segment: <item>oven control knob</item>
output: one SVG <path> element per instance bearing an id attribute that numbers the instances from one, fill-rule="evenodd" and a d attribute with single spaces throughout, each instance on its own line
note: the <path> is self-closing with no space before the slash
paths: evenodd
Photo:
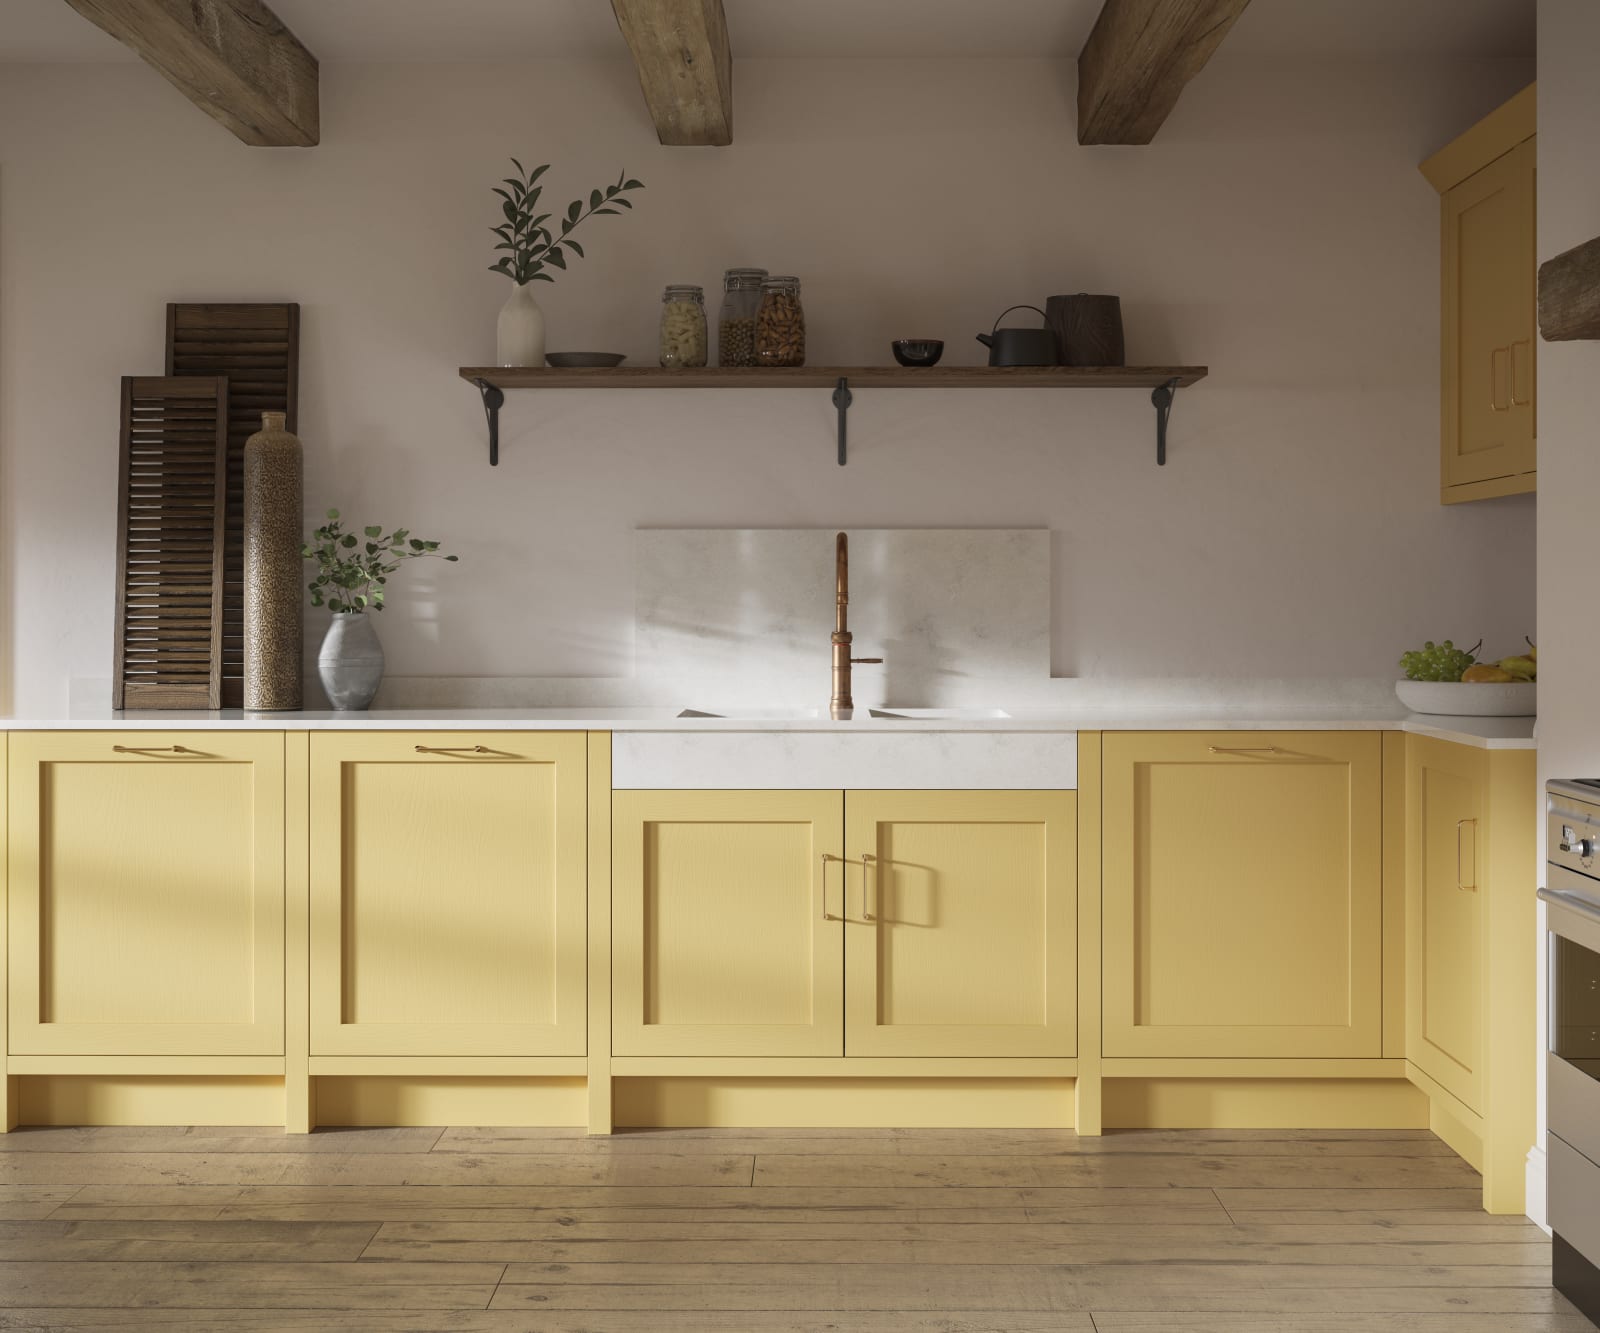
<path id="1" fill-rule="evenodd" d="M 1577 836 L 1570 826 L 1562 826 L 1562 840 L 1559 847 L 1562 852 L 1577 856 L 1584 861 L 1594 858 L 1596 847 L 1596 839 Z"/>

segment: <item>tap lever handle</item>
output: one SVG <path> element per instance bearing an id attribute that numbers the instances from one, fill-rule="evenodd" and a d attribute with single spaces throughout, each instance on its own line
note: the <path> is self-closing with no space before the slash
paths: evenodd
<path id="1" fill-rule="evenodd" d="M 852 657 L 850 660 L 852 664 L 879 664 L 883 663 L 884 659 L 877 657 Z"/>

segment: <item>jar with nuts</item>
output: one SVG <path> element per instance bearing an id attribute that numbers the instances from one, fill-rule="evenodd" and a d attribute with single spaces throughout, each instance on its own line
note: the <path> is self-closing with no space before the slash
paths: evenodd
<path id="1" fill-rule="evenodd" d="M 804 364 L 806 336 L 805 318 L 800 296 L 799 278 L 792 276 L 770 276 L 763 282 L 761 303 L 756 316 L 755 335 L 755 357 L 757 365 L 772 367 L 800 366 Z"/>
<path id="2" fill-rule="evenodd" d="M 663 294 L 659 341 L 661 366 L 673 368 L 694 368 L 707 366 L 708 338 L 702 287 L 695 285 L 668 285 Z"/>
<path id="3" fill-rule="evenodd" d="M 768 276 L 766 270 L 751 268 L 734 268 L 726 271 L 724 277 L 724 296 L 718 319 L 719 345 L 719 365 L 723 367 L 752 367 L 757 364 L 755 354 L 755 318 L 761 302 L 762 281 Z"/>

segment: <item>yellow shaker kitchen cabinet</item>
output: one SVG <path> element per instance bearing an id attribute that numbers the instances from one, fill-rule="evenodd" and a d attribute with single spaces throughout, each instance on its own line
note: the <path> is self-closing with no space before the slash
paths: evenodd
<path id="1" fill-rule="evenodd" d="M 1449 504 L 1535 490 L 1535 436 L 1536 285 L 1534 89 L 1529 88 L 1423 164 L 1423 171 L 1441 193 L 1441 500 Z"/>
<path id="2" fill-rule="evenodd" d="M 1481 1111 L 1482 1065 L 1483 883 L 1485 751 L 1424 737 L 1407 737 L 1408 899 L 1407 924 L 1407 1054 L 1410 1061 L 1474 1112 Z"/>
<path id="3" fill-rule="evenodd" d="M 613 794 L 614 1052 L 626 1056 L 840 1056 L 843 1052 L 843 914 L 845 910 L 843 799 L 841 791 L 626 791 Z"/>
<path id="4" fill-rule="evenodd" d="M 586 1049 L 587 740 L 584 732 L 467 734 L 319 732 L 310 743 L 310 1050 L 312 1055 L 542 1056 L 583 1054 Z"/>
<path id="5" fill-rule="evenodd" d="M 846 853 L 853 891 L 846 909 L 846 1052 L 847 1056 L 1069 1057 L 1075 1054 L 1076 856 L 1076 793 L 1063 791 L 850 791 L 846 796 Z"/>
<path id="6" fill-rule="evenodd" d="M 13 1055 L 200 1056 L 281 1055 L 284 1050 L 284 740 L 281 733 L 13 732 L 9 749 L 9 1049 Z"/>
<path id="7" fill-rule="evenodd" d="M 1103 740 L 1103 1051 L 1109 1057 L 1378 1057 L 1382 1055 L 1381 737 L 1377 732 L 1106 733 Z"/>

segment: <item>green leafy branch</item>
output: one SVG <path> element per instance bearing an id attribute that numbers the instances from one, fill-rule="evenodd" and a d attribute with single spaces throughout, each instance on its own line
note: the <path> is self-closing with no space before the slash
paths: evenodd
<path id="1" fill-rule="evenodd" d="M 546 225 L 554 214 L 536 212 L 543 187 L 536 182 L 549 168 L 549 163 L 526 172 L 519 160 L 512 158 L 518 176 L 503 180 L 505 188 L 493 187 L 493 192 L 501 197 L 504 222 L 490 230 L 498 238 L 494 250 L 507 251 L 489 268 L 510 277 L 519 285 L 535 280 L 554 282 L 555 278 L 546 269 L 566 270 L 568 250 L 580 258 L 586 257 L 581 245 L 569 236 L 583 222 L 595 215 L 617 215 L 621 209 L 632 209 L 633 203 L 625 197 L 629 191 L 644 188 L 641 182 L 620 173 L 617 183 L 590 192 L 587 210 L 581 199 L 572 201 L 558 224 L 559 237 Z"/>
<path id="2" fill-rule="evenodd" d="M 317 574 L 309 585 L 313 607 L 327 606 L 333 613 L 355 613 L 384 609 L 384 584 L 405 560 L 434 556 L 453 563 L 460 558 L 454 554 L 439 556 L 440 542 L 413 538 L 407 529 L 398 528 L 386 535 L 378 524 L 363 528 L 364 539 L 344 531 L 338 509 L 327 510 L 328 522 L 316 529 L 302 549 L 303 557 L 317 562 Z"/>

